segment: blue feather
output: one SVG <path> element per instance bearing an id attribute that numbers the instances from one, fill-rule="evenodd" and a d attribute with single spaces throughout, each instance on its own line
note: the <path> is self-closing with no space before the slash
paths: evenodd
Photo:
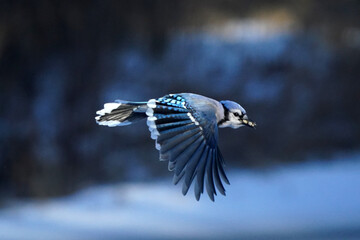
<path id="1" fill-rule="evenodd" d="M 214 149 L 211 149 L 207 160 L 206 169 L 206 188 L 208 195 L 213 202 L 214 200 L 214 194 L 217 195 L 216 192 L 213 180 L 213 176 L 212 172 L 214 157 Z"/>
<path id="2" fill-rule="evenodd" d="M 183 133 L 183 134 L 176 135 L 171 138 L 164 140 L 159 142 L 159 139 L 158 141 L 161 145 L 161 147 L 160 152 L 163 154 L 172 149 L 176 147 L 180 147 L 182 143 L 186 141 L 188 139 L 196 135 L 197 136 L 199 136 L 201 134 L 199 130 L 198 129 L 194 129 Z"/>
<path id="3" fill-rule="evenodd" d="M 213 164 L 213 171 L 214 181 L 217 188 L 222 195 L 225 195 L 225 190 L 220 178 L 219 174 L 218 165 L 219 163 L 217 151 L 215 148 L 215 156 Z"/>
<path id="4" fill-rule="evenodd" d="M 194 154 L 199 148 L 203 140 L 204 140 L 202 136 L 200 136 L 195 142 L 186 149 L 186 151 L 183 151 L 182 154 L 177 157 L 176 160 L 177 163 L 175 169 L 175 174 L 178 175 L 183 171 L 186 165 L 191 158 Z"/>
<path id="5" fill-rule="evenodd" d="M 158 119 L 156 120 L 167 119 L 172 119 L 170 120 L 177 119 L 189 119 L 188 115 L 186 113 L 183 113 L 179 114 L 154 114 L 154 116 Z"/>
<path id="6" fill-rule="evenodd" d="M 161 124 L 156 125 L 156 128 L 159 130 L 166 128 L 167 130 L 167 128 L 171 128 L 180 126 L 194 123 L 190 120 L 183 120 L 185 121 L 180 121 L 167 123 Z"/>
<path id="7" fill-rule="evenodd" d="M 200 198 L 201 193 L 203 193 L 204 185 L 204 180 L 205 172 L 206 162 L 210 153 L 210 150 L 208 146 L 206 146 L 204 151 L 203 155 L 202 155 L 197 168 L 197 179 L 194 190 L 195 190 L 195 195 L 197 200 L 201 199 Z"/>
<path id="8" fill-rule="evenodd" d="M 182 188 L 183 195 L 186 195 L 191 184 L 196 175 L 196 169 L 199 162 L 200 161 L 205 149 L 206 145 L 205 141 L 202 141 L 201 144 L 198 149 L 189 160 L 187 165 L 186 166 L 186 170 L 184 170 L 185 174 L 185 177 L 183 185 L 183 190 Z"/>

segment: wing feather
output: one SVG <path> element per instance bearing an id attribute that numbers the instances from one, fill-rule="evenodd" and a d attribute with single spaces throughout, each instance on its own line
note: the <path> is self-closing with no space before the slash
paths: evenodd
<path id="1" fill-rule="evenodd" d="M 183 193 L 185 196 L 193 180 L 196 175 L 197 167 L 202 158 L 205 153 L 206 145 L 205 141 L 203 141 L 197 152 L 192 157 L 186 167 L 185 176 L 183 187 Z"/>
<path id="2" fill-rule="evenodd" d="M 176 184 L 184 178 L 182 192 L 185 196 L 194 180 L 194 191 L 196 199 L 199 200 L 201 195 L 204 191 L 204 185 L 211 200 L 214 201 L 214 195 L 217 195 L 216 188 L 221 194 L 225 195 L 225 189 L 222 182 L 229 183 L 224 170 L 224 161 L 217 144 L 218 133 L 217 124 L 214 120 L 215 116 L 204 115 L 204 112 L 194 110 L 182 95 L 178 94 L 170 95 L 148 101 L 146 113 L 149 116 L 147 121 L 152 138 L 156 140 L 156 147 L 160 152 L 160 160 L 169 160 L 168 167 L 170 171 L 174 171 L 173 183 Z"/>
<path id="3" fill-rule="evenodd" d="M 192 121 L 190 120 L 183 120 L 185 121 L 169 122 L 170 123 L 157 124 L 156 126 L 159 131 L 164 129 L 164 130 L 173 128 L 174 127 L 181 126 L 189 124 L 192 124 Z"/>
<path id="4" fill-rule="evenodd" d="M 218 168 L 219 160 L 219 155 L 217 153 L 217 148 L 215 151 L 215 157 L 213 163 L 213 172 L 214 180 L 216 187 L 222 195 L 226 195 L 225 192 L 225 190 L 220 178 L 219 173 L 219 166 Z"/>
<path id="5" fill-rule="evenodd" d="M 223 157 L 220 151 L 221 150 L 218 150 L 219 160 L 220 158 L 220 163 L 218 164 L 218 168 L 221 178 L 226 184 L 230 185 L 230 183 L 227 177 L 223 167 L 224 167 L 225 164 L 224 161 Z"/>
<path id="6" fill-rule="evenodd" d="M 179 175 L 174 174 L 173 179 L 173 184 L 176 185 L 177 185 L 180 180 L 181 180 L 185 173 L 186 172 L 183 172 Z"/>
<path id="7" fill-rule="evenodd" d="M 194 136 L 198 136 L 201 135 L 201 132 L 197 130 L 199 129 L 195 129 L 187 132 L 185 132 L 181 135 L 177 135 L 172 138 L 170 138 L 165 141 L 161 141 L 161 146 L 160 153 L 164 154 L 175 149 L 179 148 L 184 145 L 186 145 L 182 148 L 184 148 L 188 146 L 188 144 L 185 144 L 187 140 Z"/>
<path id="8" fill-rule="evenodd" d="M 207 159 L 206 168 L 206 188 L 208 195 L 213 202 L 214 200 L 214 195 L 217 195 L 216 192 L 213 179 L 213 170 L 212 172 L 214 157 L 214 151 L 215 150 L 211 149 L 209 158 Z"/>
<path id="9" fill-rule="evenodd" d="M 195 130 L 200 131 L 196 125 L 192 124 L 188 125 L 187 125 L 174 128 L 165 130 L 165 131 L 158 131 L 160 135 L 157 139 L 158 143 L 160 143 L 165 140 L 173 137 L 177 135 L 181 135 L 190 130 L 197 129 Z"/>
<path id="10" fill-rule="evenodd" d="M 199 163 L 197 167 L 197 173 L 195 186 L 194 190 L 196 199 L 198 200 L 200 199 L 200 195 L 203 193 L 204 183 L 205 172 L 206 162 L 207 161 L 210 150 L 208 146 L 206 146 L 204 150 L 204 152 L 199 161 Z"/>
<path id="11" fill-rule="evenodd" d="M 194 154 L 198 151 L 203 141 L 203 137 L 201 136 L 192 144 L 175 159 L 177 163 L 175 169 L 175 174 L 178 175 L 183 171 L 186 165 L 191 159 Z"/>
<path id="12" fill-rule="evenodd" d="M 166 143 L 168 144 L 162 144 L 165 146 L 160 148 L 160 153 L 162 157 L 167 159 L 171 162 L 174 162 L 179 155 L 184 151 L 201 136 L 201 132 L 200 131 L 194 132 L 190 134 L 189 133 L 189 137 L 184 138 L 184 136 L 176 136 L 176 139 L 171 140 Z"/>

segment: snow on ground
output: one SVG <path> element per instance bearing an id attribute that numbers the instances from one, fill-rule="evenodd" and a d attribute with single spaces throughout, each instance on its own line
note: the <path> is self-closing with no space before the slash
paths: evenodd
<path id="1" fill-rule="evenodd" d="M 198 203 L 192 193 L 185 197 L 181 196 L 181 186 L 173 186 L 170 179 L 147 183 L 132 183 L 98 186 L 83 190 L 71 196 L 43 201 L 24 201 L 12 202 L 10 206 L 0 210 L 0 239 L 12 240 L 53 239 L 190 239 L 335 239 L 360 239 L 360 154 L 355 155 L 338 156 L 336 160 L 325 162 L 309 162 L 305 164 L 295 164 L 264 171 L 237 170 L 229 173 L 231 185 L 227 187 L 227 197 L 218 196 L 214 204 L 204 194 Z"/>

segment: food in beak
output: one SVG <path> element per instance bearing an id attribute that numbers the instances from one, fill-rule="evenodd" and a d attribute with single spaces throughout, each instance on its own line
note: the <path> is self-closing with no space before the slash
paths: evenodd
<path id="1" fill-rule="evenodd" d="M 246 125 L 250 127 L 255 128 L 256 124 L 255 122 L 245 119 L 243 119 L 242 122 Z"/>

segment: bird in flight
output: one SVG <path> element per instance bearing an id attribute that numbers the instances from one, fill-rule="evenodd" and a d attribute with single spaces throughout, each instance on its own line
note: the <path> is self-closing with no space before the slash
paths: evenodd
<path id="1" fill-rule="evenodd" d="M 168 169 L 174 172 L 173 182 L 176 184 L 183 178 L 182 194 L 186 195 L 193 181 L 196 200 L 199 200 L 205 188 L 210 199 L 214 202 L 214 195 L 217 195 L 216 189 L 223 195 L 225 195 L 225 189 L 223 183 L 230 184 L 224 170 L 224 160 L 218 146 L 218 128 L 230 127 L 235 129 L 244 126 L 255 128 L 256 123 L 249 119 L 244 108 L 235 102 L 226 100 L 220 101 L 196 94 L 190 93 L 181 93 L 177 94 L 171 94 L 144 102 L 136 102 L 117 100 L 111 103 L 105 103 L 102 110 L 97 111 L 96 122 L 100 125 L 111 127 L 128 125 L 143 119 L 147 119 L 147 124 L 151 133 L 151 138 L 156 141 L 156 148 L 160 153 L 160 161 L 168 161 Z"/>

